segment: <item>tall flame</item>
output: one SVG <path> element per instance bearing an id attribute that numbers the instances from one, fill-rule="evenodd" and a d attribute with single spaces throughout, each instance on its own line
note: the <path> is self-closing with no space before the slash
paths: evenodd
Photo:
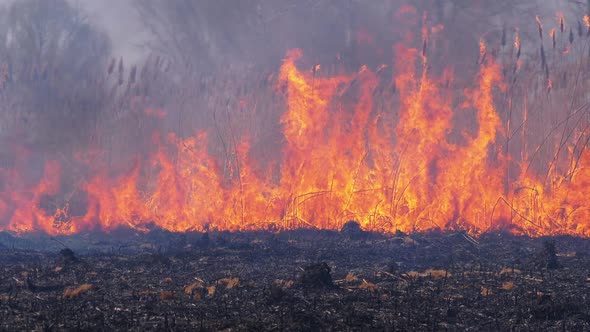
<path id="1" fill-rule="evenodd" d="M 424 29 L 420 47 L 413 48 L 401 43 L 394 45 L 396 58 L 391 66 L 382 65 L 375 72 L 367 65 L 350 74 L 325 75 L 318 64 L 311 70 L 302 70 L 298 65 L 304 54 L 299 48 L 289 51 L 282 63 L 272 91 L 284 100 L 279 111 L 282 133 L 281 150 L 269 165 L 264 165 L 252 155 L 252 142 L 247 135 L 231 139 L 229 153 L 226 159 L 211 152 L 208 131 L 199 131 L 189 137 L 153 135 L 154 150 L 147 156 L 138 155 L 127 171 L 114 177 L 101 163 L 87 162 L 84 166 L 92 174 L 69 186 L 64 186 L 63 163 L 49 159 L 36 176 L 25 176 L 33 154 L 24 149 L 14 148 L 15 164 L 0 169 L 3 190 L 0 194 L 0 230 L 20 233 L 38 231 L 54 234 L 71 234 L 93 229 L 108 231 L 123 227 L 145 231 L 153 227 L 179 232 L 210 229 L 228 230 L 314 228 L 337 229 L 350 219 L 358 220 L 364 228 L 388 232 L 399 230 L 408 232 L 432 229 L 465 229 L 475 234 L 491 230 L 509 229 L 516 233 L 539 235 L 557 233 L 587 235 L 590 230 L 590 210 L 583 205 L 590 193 L 590 151 L 570 148 L 571 164 L 559 165 L 565 176 L 550 171 L 548 178 L 530 170 L 527 151 L 512 155 L 506 153 L 504 139 L 510 135 L 503 122 L 498 99 L 509 91 L 500 66 L 481 38 L 478 72 L 472 87 L 461 89 L 449 87 L 454 72 L 449 68 L 439 78 L 429 70 L 426 48 L 428 29 Z M 395 105 L 388 109 L 376 96 L 388 86 L 395 86 Z M 522 143 L 526 150 L 529 113 L 525 98 Z M 388 82 L 383 73 L 391 68 L 394 82 Z M 149 110 L 158 119 L 166 116 L 166 112 Z M 520 38 L 517 30 L 514 46 L 520 52 Z M 547 80 L 547 90 L 553 89 L 553 81 Z"/>

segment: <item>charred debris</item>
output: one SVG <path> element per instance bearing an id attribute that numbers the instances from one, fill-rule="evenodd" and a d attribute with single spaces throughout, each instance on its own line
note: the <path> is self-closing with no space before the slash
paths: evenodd
<path id="1" fill-rule="evenodd" d="M 408 235 L 401 233 L 385 235 L 363 231 L 350 223 L 340 232 L 303 229 L 285 232 L 218 232 L 177 234 L 156 230 L 146 234 L 122 235 L 81 234 L 55 240 L 47 238 L 14 238 L 2 233 L 0 261 L 3 271 L 0 280 L 0 329 L 53 330 L 202 330 L 275 330 L 298 331 L 334 330 L 451 330 L 471 328 L 481 330 L 582 330 L 590 328 L 590 300 L 582 290 L 590 288 L 590 240 L 570 237 L 531 238 L 502 233 L 484 234 L 476 238 L 462 232 L 434 232 Z M 351 236 L 350 232 L 362 231 L 363 237 Z"/>

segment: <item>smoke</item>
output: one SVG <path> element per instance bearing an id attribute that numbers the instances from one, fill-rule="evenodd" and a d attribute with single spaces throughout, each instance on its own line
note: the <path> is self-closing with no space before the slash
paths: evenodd
<path id="1" fill-rule="evenodd" d="M 130 63 L 139 63 L 145 58 L 147 51 L 144 46 L 149 38 L 149 33 L 142 25 L 138 14 L 133 5 L 133 0 L 103 0 L 99 1 L 89 0 L 70 0 L 71 2 L 79 5 L 86 11 L 89 19 L 97 26 L 107 32 L 112 41 L 112 54 L 116 57 L 122 57 Z"/>
<path id="2" fill-rule="evenodd" d="M 454 128 L 449 132 L 439 132 L 441 141 L 448 139 L 461 147 L 479 130 L 474 114 L 450 118 L 450 109 L 463 111 L 464 106 L 454 104 L 453 94 L 461 95 L 463 88 L 476 84 L 477 73 L 491 59 L 507 60 L 504 73 L 508 79 L 519 80 L 520 60 L 532 62 L 542 54 L 543 74 L 529 69 L 528 83 L 514 95 L 534 94 L 535 99 L 566 84 L 552 82 L 548 64 L 558 57 L 548 52 L 550 40 L 540 40 L 535 21 L 536 15 L 548 30 L 557 23 L 554 9 L 544 2 L 518 1 L 473 2 L 466 6 L 463 1 L 445 0 L 396 1 L 322 0 L 289 1 L 285 0 L 103 0 L 3 0 L 10 9 L 2 17 L 3 41 L 0 45 L 3 72 L 1 134 L 9 142 L 24 143 L 26 154 L 13 146 L 2 149 L 4 160 L 18 154 L 7 168 L 35 168 L 21 173 L 32 181 L 10 184 L 33 197 L 47 212 L 73 205 L 74 199 L 84 200 L 90 178 L 101 179 L 93 184 L 101 195 L 111 191 L 100 186 L 123 174 L 134 179 L 133 187 L 112 181 L 118 199 L 143 204 L 139 192 L 176 185 L 153 183 L 164 167 L 174 176 L 183 154 L 193 156 L 197 166 L 219 169 L 219 182 L 239 182 L 245 171 L 273 178 L 269 183 L 278 184 L 280 163 L 285 145 L 285 103 L 293 92 L 293 77 L 276 77 L 287 53 L 298 60 L 293 72 L 311 78 L 301 93 L 314 102 L 318 81 L 335 90 L 330 94 L 343 105 L 329 105 L 324 109 L 330 116 L 354 119 L 364 111 L 373 124 L 386 121 L 390 133 L 400 119 L 400 99 L 403 82 L 409 95 L 415 78 L 427 73 L 417 85 L 436 77 L 450 100 L 445 111 L 433 106 L 433 115 L 446 112 Z M 581 7 L 562 8 L 568 28 L 575 26 Z M 351 131 L 358 121 L 346 120 L 325 124 L 340 133 Z M 518 110 L 508 115 L 500 104 L 502 123 L 525 123 Z M 523 46 L 515 57 L 511 40 L 515 40 L 517 27 Z M 356 78 L 333 85 L 328 78 L 351 74 Z M 353 107 L 364 93 L 370 101 L 361 111 Z M 435 162 L 425 165 L 435 179 L 441 167 Z M 241 168 L 249 158 L 257 161 L 252 169 Z M 566 47 L 569 39 L 560 35 L 556 45 Z M 353 159 L 344 152 L 334 158 L 349 162 Z M 408 78 L 393 78 L 397 71 L 413 74 Z M 331 128 L 320 128 L 315 134 L 328 136 Z M 363 80 L 378 82 L 363 90 Z M 134 191 L 134 201 L 127 196 L 126 187 Z M 410 142 L 415 132 L 402 132 Z M 31 210 L 29 205 L 21 205 L 22 211 Z M 50 11 L 58 4 L 63 11 Z M 375 163 L 369 154 L 367 164 Z M 366 139 L 361 134 L 355 141 Z"/>
<path id="3" fill-rule="evenodd" d="M 380 33 L 389 34 L 402 29 L 391 15 L 391 9 L 402 5 L 405 1 L 337 1 L 315 0 L 301 1 L 299 5 L 290 1 L 262 1 L 244 1 L 245 6 L 251 6 L 261 23 L 267 30 L 261 29 L 259 36 L 227 36 L 231 33 L 246 33 L 240 30 L 230 31 L 224 21 L 212 20 L 206 24 L 211 31 L 221 31 L 218 35 L 225 39 L 243 40 L 234 51 L 245 51 L 242 46 L 261 48 L 269 52 L 269 44 L 277 43 L 276 39 L 284 41 L 281 49 L 276 51 L 280 59 L 285 48 L 301 47 L 305 39 L 314 40 L 314 47 L 324 48 L 327 53 L 336 53 L 340 50 L 334 44 L 335 40 L 342 39 L 347 43 L 354 39 L 359 28 L 378 27 Z M 129 0 L 68 0 L 72 5 L 81 7 L 86 13 L 89 20 L 99 28 L 107 32 L 112 41 L 112 56 L 123 57 L 130 63 L 140 63 L 151 51 L 145 46 L 156 38 L 144 23 L 138 9 L 138 4 L 143 1 Z M 467 30 L 489 33 L 503 25 L 509 28 L 532 26 L 535 14 L 546 20 L 554 20 L 556 11 L 562 11 L 568 17 L 579 17 L 588 11 L 583 1 L 573 2 L 566 4 L 556 1 L 535 0 L 522 2 L 527 4 L 524 16 L 522 11 L 515 12 L 521 2 L 507 1 L 505 5 L 501 0 L 494 10 L 484 14 L 491 18 L 494 26 L 485 27 L 485 22 L 480 22 L 476 26 L 460 22 L 455 23 Z M 463 18 L 460 14 L 471 15 L 481 6 L 477 3 L 467 4 L 451 0 L 424 0 L 409 2 L 433 17 L 459 20 Z M 177 6 L 178 1 L 159 1 L 165 6 L 171 8 Z M 205 7 L 218 1 L 201 1 L 191 2 Z M 238 4 L 231 2 L 223 6 L 225 11 L 230 11 Z M 309 24 L 310 20 L 317 20 L 323 22 L 323 26 Z M 12 3 L 16 0 L 0 0 L 0 6 Z M 331 12 L 325 10 L 328 4 L 338 9 Z M 384 43 L 383 48 L 387 49 L 390 45 Z M 245 22 L 238 22 L 243 29 Z M 387 42 L 384 37 L 379 42 Z M 482 36 L 476 36 L 475 42 Z"/>

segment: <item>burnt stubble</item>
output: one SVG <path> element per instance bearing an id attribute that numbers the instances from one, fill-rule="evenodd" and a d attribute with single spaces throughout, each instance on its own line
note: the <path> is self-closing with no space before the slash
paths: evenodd
<path id="1" fill-rule="evenodd" d="M 352 240 L 347 235 L 330 231 L 298 230 L 278 233 L 262 232 L 233 233 L 212 231 L 206 235 L 208 246 L 200 245 L 204 235 L 199 233 L 178 234 L 158 231 L 158 234 L 137 234 L 124 242 L 113 235 L 78 235 L 57 240 L 34 238 L 35 245 L 27 245 L 26 239 L 10 242 L 10 237 L 4 234 L 0 254 L 3 272 L 0 278 L 0 330 L 203 330 L 285 330 L 289 331 L 354 330 L 582 330 L 590 328 L 590 300 L 584 292 L 590 285 L 590 240 L 570 237 L 532 238 L 493 233 L 474 238 L 463 232 L 383 235 L 369 232 L 363 240 Z"/>

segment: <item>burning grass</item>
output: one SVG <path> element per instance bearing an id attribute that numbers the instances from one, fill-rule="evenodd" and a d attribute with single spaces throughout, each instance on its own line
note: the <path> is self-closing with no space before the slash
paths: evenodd
<path id="1" fill-rule="evenodd" d="M 323 64 L 307 68 L 302 50 L 289 50 L 277 73 L 252 76 L 211 79 L 198 87 L 187 84 L 178 99 L 198 110 L 191 121 L 200 123 L 202 128 L 185 130 L 182 105 L 171 102 L 160 109 L 151 106 L 146 91 L 156 92 L 133 66 L 126 79 L 123 61 L 112 62 L 107 73 L 122 98 L 109 106 L 117 117 L 101 123 L 114 136 L 85 150 L 46 156 L 43 169 L 31 169 L 33 152 L 19 146 L 9 148 L 13 163 L 0 169 L 6 190 L 0 195 L 0 229 L 21 234 L 39 231 L 54 235 L 97 230 L 111 232 L 125 227 L 146 232 L 154 228 L 178 232 L 217 230 L 280 230 L 306 228 L 339 230 L 350 219 L 358 221 L 363 229 L 388 233 L 463 229 L 473 236 L 499 229 L 525 235 L 568 234 L 587 236 L 590 231 L 590 210 L 587 206 L 590 154 L 586 148 L 588 140 L 588 77 L 582 69 L 588 65 L 587 45 L 565 36 L 565 18 L 560 17 L 550 35 L 554 47 L 568 47 L 568 53 L 549 53 L 544 46 L 543 21 L 537 16 L 540 47 L 524 48 L 518 29 L 514 34 L 514 46 L 481 39 L 476 70 L 466 71 L 465 78 L 452 68 L 433 68 L 432 47 L 443 36 L 431 32 L 416 12 L 417 35 L 393 46 L 396 61 L 373 68 L 363 65 L 357 70 L 334 70 Z M 162 60 L 157 58 L 140 70 L 148 77 L 164 77 Z M 140 149 L 128 141 L 151 142 Z M 121 157 L 121 165 L 112 165 L 116 155 Z M 137 120 L 133 132 L 125 127 Z M 222 90 L 233 96 L 221 98 Z"/>

